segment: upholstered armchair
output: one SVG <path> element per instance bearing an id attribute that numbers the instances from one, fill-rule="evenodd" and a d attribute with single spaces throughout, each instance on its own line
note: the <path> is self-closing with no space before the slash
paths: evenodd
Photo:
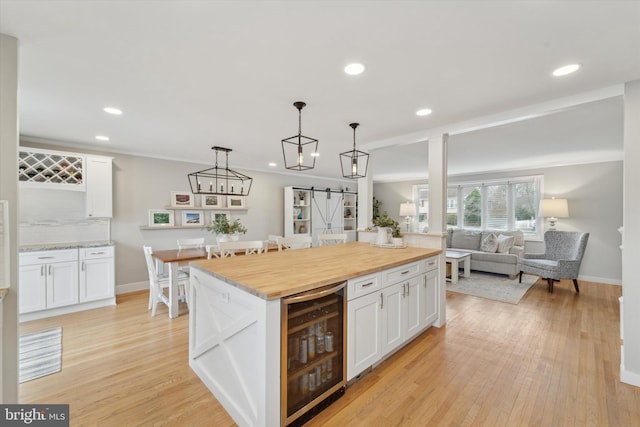
<path id="1" fill-rule="evenodd" d="M 520 261 L 520 269 L 519 278 L 521 283 L 523 273 L 537 275 L 547 280 L 548 284 L 549 292 L 553 293 L 553 282 L 562 279 L 572 279 L 576 292 L 580 292 L 577 279 L 581 263 L 587 244 L 589 233 L 581 232 L 570 232 L 553 230 L 549 230 L 544 234 L 545 250 L 545 254 L 532 254 L 524 253 Z"/>

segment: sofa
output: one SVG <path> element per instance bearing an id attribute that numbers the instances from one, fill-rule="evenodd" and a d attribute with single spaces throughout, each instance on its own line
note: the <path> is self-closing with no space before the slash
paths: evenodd
<path id="1" fill-rule="evenodd" d="M 471 270 L 502 274 L 508 275 L 513 278 L 520 272 L 519 261 L 524 251 L 524 235 L 521 231 L 487 230 L 483 231 L 464 229 L 449 229 L 447 235 L 447 249 L 471 253 Z"/>

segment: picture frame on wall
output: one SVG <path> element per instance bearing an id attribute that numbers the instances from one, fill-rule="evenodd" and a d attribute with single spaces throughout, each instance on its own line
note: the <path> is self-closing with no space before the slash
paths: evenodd
<path id="1" fill-rule="evenodd" d="M 217 217 L 220 216 L 225 216 L 229 222 L 231 218 L 230 215 L 231 214 L 227 211 L 216 211 L 212 212 L 211 222 L 214 223 Z"/>
<path id="2" fill-rule="evenodd" d="M 205 208 L 224 208 L 226 196 L 216 195 L 201 195 L 201 206 Z"/>
<path id="3" fill-rule="evenodd" d="M 187 227 L 202 227 L 204 224 L 204 212 L 197 210 L 192 211 L 186 210 L 181 212 L 181 225 Z"/>
<path id="4" fill-rule="evenodd" d="M 237 196 L 231 195 L 227 197 L 227 202 L 228 208 L 244 208 L 245 206 L 245 197 L 243 196 Z"/>
<path id="5" fill-rule="evenodd" d="M 194 207 L 194 194 L 187 191 L 171 191 L 171 207 Z"/>
<path id="6" fill-rule="evenodd" d="M 174 226 L 174 212 L 169 210 L 149 209 L 149 227 L 169 227 Z"/>

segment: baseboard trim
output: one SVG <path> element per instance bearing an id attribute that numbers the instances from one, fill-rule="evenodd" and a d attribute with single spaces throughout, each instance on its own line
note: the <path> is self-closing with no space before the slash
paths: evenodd
<path id="1" fill-rule="evenodd" d="M 620 377 L 620 381 L 624 383 L 629 384 L 633 386 L 640 387 L 640 374 L 636 373 L 626 370 L 624 362 L 624 346 L 621 346 L 621 354 Z"/>
<path id="2" fill-rule="evenodd" d="M 614 285 L 622 285 L 622 283 L 621 279 L 601 278 L 603 277 L 587 276 L 579 275 L 578 280 L 581 281 L 585 281 L 605 284 Z"/>
<path id="3" fill-rule="evenodd" d="M 144 290 L 149 290 L 149 281 L 143 281 L 141 282 L 135 282 L 126 284 L 118 285 L 116 287 L 116 295 L 124 294 Z"/>

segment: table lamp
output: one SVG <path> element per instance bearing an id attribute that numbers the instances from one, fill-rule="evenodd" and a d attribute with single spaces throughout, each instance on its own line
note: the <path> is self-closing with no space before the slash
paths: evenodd
<path id="1" fill-rule="evenodd" d="M 405 202 L 407 203 L 402 203 L 400 206 L 399 216 L 403 217 L 404 216 L 405 218 L 406 226 L 406 230 L 408 233 L 411 219 L 411 217 L 415 215 L 415 208 L 414 204 L 410 202 Z"/>
<path id="2" fill-rule="evenodd" d="M 568 217 L 568 205 L 566 199 L 560 199 L 553 198 L 549 199 L 544 199 L 540 200 L 539 209 L 539 216 L 548 218 L 549 222 L 549 230 L 555 230 L 556 222 L 558 218 L 564 218 Z"/>

